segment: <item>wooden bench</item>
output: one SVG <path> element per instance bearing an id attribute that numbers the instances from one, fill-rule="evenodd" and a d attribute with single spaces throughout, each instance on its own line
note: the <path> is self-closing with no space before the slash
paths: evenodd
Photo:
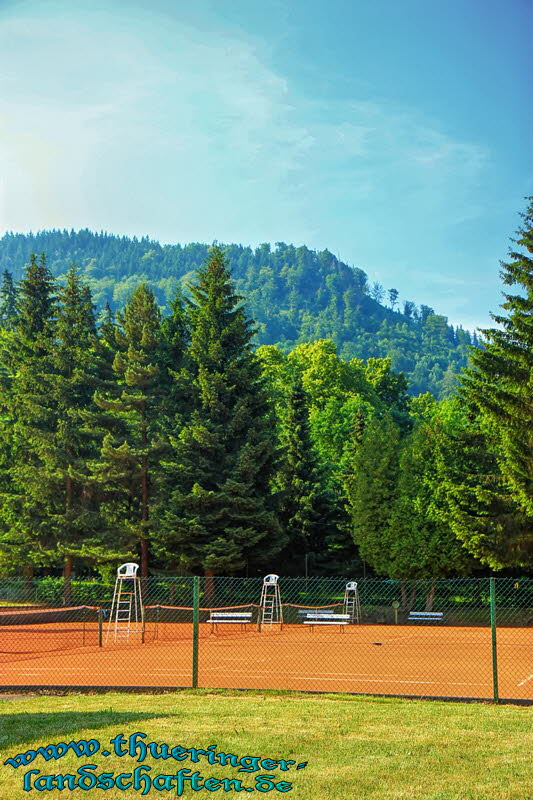
<path id="1" fill-rule="evenodd" d="M 443 612 L 434 612 L 425 611 L 421 612 L 410 612 L 408 619 L 408 622 L 442 622 L 443 618 Z"/>
<path id="2" fill-rule="evenodd" d="M 211 611 L 211 617 L 207 620 L 211 625 L 211 631 L 212 633 L 217 625 L 221 624 L 239 624 L 242 630 L 246 630 L 246 625 L 252 623 L 252 612 L 219 612 Z"/>
<path id="3" fill-rule="evenodd" d="M 342 627 L 350 623 L 350 615 L 346 614 L 340 614 L 332 612 L 314 611 L 316 612 L 302 611 L 298 612 L 306 617 L 302 623 L 312 626 L 319 625 L 339 625 L 342 631 Z"/>

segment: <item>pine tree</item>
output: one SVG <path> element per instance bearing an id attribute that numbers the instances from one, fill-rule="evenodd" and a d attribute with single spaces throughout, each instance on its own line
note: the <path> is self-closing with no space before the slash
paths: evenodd
<path id="1" fill-rule="evenodd" d="M 41 334 L 49 336 L 54 317 L 56 307 L 55 284 L 52 274 L 46 265 L 46 258 L 43 252 L 38 262 L 35 254 L 31 254 L 29 265 L 26 270 L 25 278 L 21 282 L 19 287 L 20 303 L 20 311 L 17 321 L 17 330 L 20 335 L 35 343 Z"/>
<path id="2" fill-rule="evenodd" d="M 399 428 L 388 414 L 381 420 L 374 417 L 365 426 L 359 446 L 355 449 L 350 474 L 345 481 L 348 499 L 348 508 L 352 521 L 352 535 L 362 558 L 381 574 L 389 574 L 392 539 L 390 522 L 393 506 L 397 498 L 399 444 L 400 434 Z"/>
<path id="3" fill-rule="evenodd" d="M 199 271 L 197 285 L 191 287 L 192 295 L 187 311 L 190 322 L 191 342 L 189 351 L 192 394 L 197 405 L 179 438 L 178 462 L 181 485 L 173 495 L 171 507 L 166 519 L 167 551 L 175 549 L 188 569 L 208 574 L 235 573 L 250 564 L 264 564 L 282 548 L 283 540 L 270 498 L 270 485 L 277 459 L 274 439 L 273 422 L 259 363 L 252 351 L 251 341 L 254 329 L 233 289 L 226 259 L 218 246 L 214 246 L 204 268 Z"/>
<path id="4" fill-rule="evenodd" d="M 472 555 L 495 570 L 505 567 L 526 567 L 532 565 L 533 545 L 531 517 L 522 511 L 500 471 L 496 454 L 498 444 L 491 436 L 486 417 L 465 413 L 464 402 L 456 397 L 440 404 L 436 421 L 434 442 L 440 491 L 443 500 L 442 515 L 458 539 Z"/>
<path id="5" fill-rule="evenodd" d="M 437 466 L 437 454 L 435 443 L 437 436 L 438 420 L 432 419 L 418 424 L 404 442 L 400 452 L 397 495 L 391 509 L 390 524 L 391 543 L 387 573 L 390 578 L 401 580 L 422 579 L 435 579 L 450 574 L 466 574 L 473 565 L 473 560 L 457 538 L 443 511 L 444 502 L 441 479 Z"/>
<path id="6" fill-rule="evenodd" d="M 140 545 L 141 577 L 148 577 L 150 531 L 152 526 L 151 511 L 157 492 L 157 482 L 159 456 L 164 448 L 158 428 L 162 390 L 159 382 L 162 341 L 160 312 L 153 293 L 145 284 L 141 284 L 131 295 L 122 314 L 117 314 L 119 329 L 114 333 L 111 319 L 104 320 L 105 327 L 104 334 L 118 348 L 112 365 L 118 382 L 119 393 L 97 392 L 94 399 L 101 410 L 107 413 L 107 426 L 110 430 L 103 442 L 100 459 L 93 464 L 94 479 L 107 498 L 105 505 L 109 525 L 115 523 L 125 536 L 136 538 Z"/>
<path id="7" fill-rule="evenodd" d="M 190 374 L 191 365 L 188 350 L 190 340 L 187 316 L 184 309 L 184 300 L 180 293 L 176 293 L 171 303 L 171 313 L 163 321 L 161 327 L 162 340 L 160 361 L 161 373 L 160 377 L 163 398 L 162 415 L 167 416 L 167 429 L 173 431 L 174 436 L 178 435 L 181 428 L 181 422 L 192 409 Z"/>
<path id="8" fill-rule="evenodd" d="M 485 465 L 481 476 L 476 464 L 464 465 L 465 473 L 448 481 L 450 507 L 457 529 L 457 534 L 472 552 L 480 552 L 483 560 L 495 567 L 533 564 L 533 260 L 527 253 L 533 253 L 533 198 L 529 198 L 529 204 L 518 239 L 512 241 L 526 252 L 510 249 L 510 263 L 502 263 L 501 277 L 505 285 L 517 287 L 518 293 L 505 293 L 502 309 L 509 313 L 492 316 L 501 327 L 482 331 L 485 340 L 481 348 L 471 350 L 471 366 L 463 373 L 461 394 L 466 401 L 471 427 L 475 428 L 475 448 L 486 455 L 479 462 Z M 493 526 L 489 532 L 485 525 L 487 518 L 492 518 Z"/>
<path id="9" fill-rule="evenodd" d="M 5 564 L 34 566 L 54 564 L 57 559 L 50 515 L 53 511 L 47 489 L 50 476 L 43 468 L 43 458 L 53 439 L 56 417 L 50 389 L 53 383 L 53 367 L 50 354 L 55 331 L 56 298 L 54 294 L 54 283 L 43 254 L 38 261 L 32 253 L 24 278 L 20 283 L 18 300 L 19 312 L 13 330 L 1 330 L 1 393 L 2 403 L 1 420 L 4 443 L 9 451 L 4 460 L 10 467 L 3 475 L 0 499 L 1 557 Z"/>
<path id="10" fill-rule="evenodd" d="M 101 440 L 101 431 L 93 423 L 98 416 L 93 397 L 95 390 L 103 385 L 102 368 L 106 361 L 102 346 L 97 337 L 95 311 L 89 287 L 81 281 L 77 267 L 72 266 L 68 273 L 65 286 L 60 289 L 55 336 L 52 354 L 54 377 L 50 392 L 55 402 L 57 422 L 53 444 L 44 455 L 45 466 L 56 477 L 50 486 L 53 498 L 60 506 L 53 519 L 57 549 L 64 557 L 65 589 L 69 592 L 69 581 L 75 556 L 91 563 L 110 560 L 114 556 L 120 558 L 120 540 L 116 532 L 108 530 L 100 512 L 100 499 L 94 489 L 90 467 L 90 461 L 96 457 Z"/>
<path id="11" fill-rule="evenodd" d="M 523 512 L 531 518 L 532 544 L 533 551 L 533 259 L 526 253 L 533 253 L 533 198 L 529 198 L 529 207 L 523 216 L 524 224 L 518 231 L 519 238 L 512 241 L 527 252 L 510 251 L 511 262 L 502 264 L 501 277 L 505 285 L 518 287 L 523 293 L 504 293 L 505 301 L 501 308 L 509 314 L 493 315 L 493 320 L 502 327 L 482 330 L 485 341 L 483 349 L 471 349 L 471 366 L 462 376 L 463 389 L 462 393 L 471 408 L 475 408 L 487 419 L 498 444 L 495 453 L 501 472 Z"/>
<path id="12" fill-rule="evenodd" d="M 2 284 L 0 288 L 0 328 L 11 330 L 15 327 L 16 320 L 18 313 L 17 293 L 13 281 L 12 275 L 8 270 L 4 270 Z"/>
<path id="13" fill-rule="evenodd" d="M 281 496 L 279 516 L 282 527 L 288 537 L 288 542 L 280 557 L 285 573 L 302 575 L 304 560 L 310 556 L 314 566 L 327 558 L 327 546 L 329 538 L 337 532 L 338 515 L 335 510 L 332 494 L 326 489 L 325 480 L 312 445 L 309 418 L 308 400 L 300 379 L 296 379 L 289 394 L 287 414 L 282 435 L 282 443 L 286 450 L 278 480 Z"/>

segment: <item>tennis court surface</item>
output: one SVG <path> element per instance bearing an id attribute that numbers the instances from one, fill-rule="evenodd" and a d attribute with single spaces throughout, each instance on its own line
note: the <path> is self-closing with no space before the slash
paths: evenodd
<path id="1" fill-rule="evenodd" d="M 309 691 L 489 699 L 493 696 L 493 672 L 490 627 L 434 627 L 394 625 L 352 625 L 343 630 L 311 628 L 300 625 L 287 625 L 280 629 L 211 632 L 211 625 L 200 624 L 198 651 L 198 686 L 208 688 L 285 689 Z M 72 641 L 72 623 L 49 623 L 50 629 L 40 629 L 38 640 L 28 632 L 25 646 L 19 630 L 10 650 L 2 643 L 0 659 L 0 686 L 188 687 L 192 685 L 192 638 L 188 624 L 170 623 L 157 640 L 135 641 L 133 636 L 128 643 L 111 643 L 97 647 L 97 624 L 87 622 L 84 633 L 78 628 Z M 533 700 L 533 629 L 505 628 L 499 630 L 497 643 L 499 695 L 501 699 Z M 6 629 L 0 628 L 0 640 L 7 641 Z M 39 650 L 39 638 L 47 649 Z M 78 644 L 84 634 L 86 644 Z"/>
<path id="2" fill-rule="evenodd" d="M 290 690 L 533 702 L 533 581 L 529 579 L 454 579 L 401 585 L 397 582 L 372 579 L 357 582 L 338 578 L 286 579 L 268 575 L 265 579 L 179 577 L 149 580 L 127 595 L 125 582 L 138 579 L 128 576 L 116 580 L 124 594 L 113 594 L 113 586 L 92 582 L 71 587 L 74 600 L 90 598 L 91 604 L 61 607 L 61 592 L 47 605 L 38 594 L 50 591 L 50 582 L 32 586 L 34 602 L 6 605 L 15 593 L 7 584 L 0 614 L 0 687 L 109 687 L 135 689 L 192 687 Z"/>

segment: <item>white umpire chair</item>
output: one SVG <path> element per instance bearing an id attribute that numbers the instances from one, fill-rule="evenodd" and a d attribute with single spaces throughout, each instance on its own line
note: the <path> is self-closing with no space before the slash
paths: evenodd
<path id="1" fill-rule="evenodd" d="M 346 584 L 344 599 L 344 604 L 343 611 L 345 615 L 349 615 L 351 623 L 361 623 L 361 608 L 357 582 L 355 581 L 351 581 Z"/>
<path id="2" fill-rule="evenodd" d="M 111 637 L 115 643 L 120 640 L 129 640 L 131 635 L 142 634 L 143 615 L 142 596 L 140 579 L 137 574 L 140 565 L 129 561 L 118 568 L 106 638 L 106 644 Z"/>
<path id="3" fill-rule="evenodd" d="M 259 627 L 260 631 L 264 627 L 271 627 L 274 625 L 283 625 L 283 615 L 278 581 L 280 576 L 274 574 L 270 574 L 264 577 L 260 603 L 260 623 Z"/>

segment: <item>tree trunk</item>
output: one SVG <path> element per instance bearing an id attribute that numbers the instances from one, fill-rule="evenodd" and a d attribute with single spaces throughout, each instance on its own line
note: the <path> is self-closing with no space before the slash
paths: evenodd
<path id="1" fill-rule="evenodd" d="M 63 572 L 64 582 L 63 604 L 68 607 L 72 605 L 72 587 L 71 583 L 72 567 L 72 557 L 68 555 L 65 559 Z"/>
<path id="2" fill-rule="evenodd" d="M 23 591 L 23 602 L 30 602 L 35 599 L 34 596 L 34 586 L 33 582 L 34 574 L 34 569 L 33 565 L 29 564 L 24 566 L 23 569 L 24 586 Z"/>
<path id="3" fill-rule="evenodd" d="M 145 580 L 148 576 L 149 546 L 149 540 L 144 536 L 142 536 L 140 541 L 141 549 L 141 577 Z"/>
<path id="4" fill-rule="evenodd" d="M 148 578 L 149 548 L 149 541 L 146 535 L 149 516 L 149 494 L 148 471 L 148 457 L 145 452 L 142 457 L 142 471 L 141 475 L 142 487 L 142 496 L 141 519 L 142 523 L 141 546 L 141 578 L 145 579 Z M 143 450 L 147 445 L 147 428 L 144 407 L 142 409 L 141 430 Z"/>
<path id="5" fill-rule="evenodd" d="M 400 584 L 402 601 L 402 608 L 409 612 L 412 610 L 416 597 L 416 581 L 413 585 L 411 589 L 410 597 L 408 597 L 408 591 L 406 583 L 402 581 Z"/>
<path id="6" fill-rule="evenodd" d="M 207 570 L 204 572 L 205 578 L 205 582 L 204 586 L 205 590 L 204 597 L 204 603 L 205 607 L 210 608 L 214 608 L 215 596 L 215 575 L 213 571 Z"/>
<path id="7" fill-rule="evenodd" d="M 436 587 L 436 581 L 433 581 L 427 594 L 426 599 L 425 611 L 432 611 L 434 599 Z"/>

